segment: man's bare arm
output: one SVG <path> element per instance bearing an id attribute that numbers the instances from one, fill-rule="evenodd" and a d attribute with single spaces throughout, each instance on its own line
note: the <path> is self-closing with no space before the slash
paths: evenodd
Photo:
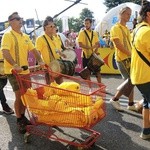
<path id="1" fill-rule="evenodd" d="M 97 41 L 93 47 L 92 45 L 92 49 L 96 49 L 100 48 L 100 43 L 98 42 Z"/>
<path id="2" fill-rule="evenodd" d="M 12 68 L 16 70 L 18 73 L 22 72 L 23 68 L 22 70 L 21 65 L 20 67 L 17 63 L 12 57 L 9 51 L 10 50 L 4 49 L 2 50 L 3 56 L 3 57 L 11 66 L 12 64 Z"/>
<path id="3" fill-rule="evenodd" d="M 17 64 L 16 62 L 12 57 L 9 51 L 10 50 L 4 49 L 2 50 L 3 56 L 3 57 L 9 64 L 13 66 Z"/>
<path id="4" fill-rule="evenodd" d="M 38 50 L 34 49 L 30 50 L 32 51 L 36 59 L 39 63 L 42 62 L 43 62 L 43 61 L 40 54 Z"/>
<path id="5" fill-rule="evenodd" d="M 126 49 L 125 48 L 122 43 L 121 43 L 119 39 L 113 39 L 113 41 L 117 49 L 118 49 L 122 52 L 126 54 L 127 56 L 131 56 L 131 51 L 130 51 Z"/>
<path id="6" fill-rule="evenodd" d="M 79 45 L 80 47 L 88 50 L 88 49 L 92 49 L 93 48 L 87 45 L 85 45 L 81 42 L 79 42 Z"/>

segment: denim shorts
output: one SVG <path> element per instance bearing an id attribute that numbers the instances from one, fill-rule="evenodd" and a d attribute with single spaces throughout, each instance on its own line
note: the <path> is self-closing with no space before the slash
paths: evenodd
<path id="1" fill-rule="evenodd" d="M 141 93 L 144 99 L 143 107 L 146 109 L 150 109 L 150 90 L 149 92 L 150 86 L 150 82 L 142 84 L 140 84 L 136 85 L 139 90 Z"/>
<path id="2" fill-rule="evenodd" d="M 116 64 L 118 68 L 120 73 L 121 73 L 122 78 L 125 80 L 130 77 L 130 65 L 131 59 L 126 59 L 122 61 L 116 61 Z"/>

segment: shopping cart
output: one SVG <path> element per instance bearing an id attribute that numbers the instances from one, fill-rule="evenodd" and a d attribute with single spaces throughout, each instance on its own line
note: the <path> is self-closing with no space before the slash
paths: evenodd
<path id="1" fill-rule="evenodd" d="M 47 67 L 44 69 L 36 69 L 28 74 L 24 75 L 18 75 L 13 69 L 13 73 L 16 77 L 20 87 L 22 101 L 27 109 L 27 113 L 32 125 L 29 125 L 26 127 L 25 142 L 28 142 L 29 138 L 29 135 L 34 135 L 43 136 L 49 139 L 65 143 L 74 146 L 78 148 L 88 148 L 92 146 L 100 136 L 100 133 L 92 129 L 92 127 L 102 120 L 106 116 L 106 111 L 104 99 L 105 95 L 105 85 L 94 82 L 87 81 L 77 77 L 64 75 L 59 73 L 53 72 Z M 75 132 L 75 136 L 67 132 L 70 127 L 71 131 L 75 130 L 80 130 L 86 133 L 87 137 L 83 140 L 82 138 L 74 137 L 77 136 L 76 131 Z M 63 79 L 63 83 L 59 84 L 55 83 L 55 76 L 60 77 L 60 75 Z M 70 137 L 67 140 L 66 136 Z"/>

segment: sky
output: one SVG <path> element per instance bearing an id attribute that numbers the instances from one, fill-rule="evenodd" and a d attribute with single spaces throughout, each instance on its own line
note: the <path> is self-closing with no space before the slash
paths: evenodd
<path id="1" fill-rule="evenodd" d="M 74 3 L 63 0 L 41 0 L 43 1 L 37 0 L 0 0 L 1 3 L 0 8 L 0 22 L 6 21 L 9 15 L 13 12 L 18 12 L 20 16 L 24 18 L 25 21 L 25 19 L 34 18 L 36 21 L 39 17 L 39 20 L 41 20 L 45 19 L 46 16 L 52 16 L 52 17 Z M 80 2 L 86 3 L 89 5 L 78 4 L 69 9 L 65 12 L 58 16 L 59 18 L 64 16 L 75 17 L 79 17 L 80 12 L 81 14 L 82 9 L 87 8 L 94 13 L 95 14 L 93 14 L 96 20 L 101 20 L 105 15 L 106 10 L 106 6 L 103 4 L 104 0 L 83 0 Z"/>

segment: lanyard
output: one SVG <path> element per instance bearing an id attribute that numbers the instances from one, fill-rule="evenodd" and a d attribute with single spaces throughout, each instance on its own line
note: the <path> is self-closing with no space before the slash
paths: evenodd
<path id="1" fill-rule="evenodd" d="M 16 63 L 20 66 L 19 52 L 19 48 L 17 39 L 13 32 L 11 31 L 12 36 L 14 37 L 15 45 L 15 59 Z"/>
<path id="2" fill-rule="evenodd" d="M 44 34 L 43 37 L 45 40 L 47 44 L 49 51 L 49 55 L 50 61 L 55 59 L 54 55 L 51 48 L 49 43 L 46 37 L 45 36 Z"/>
<path id="3" fill-rule="evenodd" d="M 85 33 L 92 47 L 93 36 L 93 32 L 92 30 L 91 39 L 89 36 L 86 30 L 84 30 Z"/>

